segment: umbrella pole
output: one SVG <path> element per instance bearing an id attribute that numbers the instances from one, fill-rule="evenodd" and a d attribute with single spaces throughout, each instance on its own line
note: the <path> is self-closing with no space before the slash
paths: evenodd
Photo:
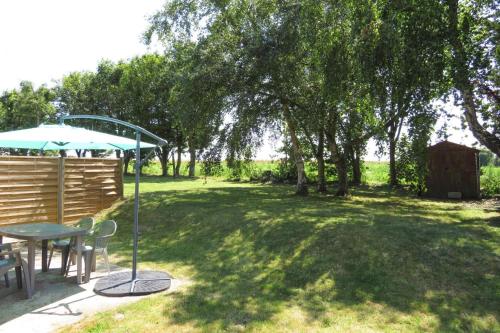
<path id="1" fill-rule="evenodd" d="M 132 280 L 136 280 L 137 270 L 137 259 L 138 243 L 138 239 L 139 207 L 139 193 L 140 171 L 141 158 L 140 155 L 140 148 L 141 132 L 136 130 L 136 148 L 135 153 L 136 157 L 135 170 L 135 184 L 134 207 L 134 215 L 133 238 L 133 251 L 132 274 Z"/>
<path id="2" fill-rule="evenodd" d="M 142 276 L 137 277 L 137 263 L 138 241 L 139 232 L 138 228 L 139 222 L 139 192 L 140 174 L 141 160 L 140 149 L 141 133 L 138 129 L 136 132 L 136 139 L 137 143 L 135 152 L 136 156 L 135 171 L 135 186 L 134 205 L 133 252 L 132 273 L 131 277 L 129 294 L 133 295 L 134 294 L 140 295 L 160 291 L 170 286 L 171 277 L 167 274 L 160 272 L 141 272 Z M 148 283 L 146 288 L 138 291 L 135 290 L 137 282 L 141 282 L 142 281 Z"/>

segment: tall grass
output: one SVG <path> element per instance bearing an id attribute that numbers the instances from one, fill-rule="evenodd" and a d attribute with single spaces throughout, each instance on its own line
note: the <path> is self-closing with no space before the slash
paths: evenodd
<path id="1" fill-rule="evenodd" d="M 242 167 L 241 172 L 237 175 L 228 167 L 226 162 L 222 163 L 221 171 L 217 178 L 248 181 L 260 178 L 263 172 L 270 171 L 276 174 L 279 168 L 280 161 L 260 161 L 258 160 L 247 163 Z M 363 164 L 362 175 L 362 182 L 365 184 L 374 185 L 387 184 L 389 180 L 389 166 L 388 162 L 365 161 Z M 500 194 L 500 167 L 489 165 L 481 168 L 481 187 L 483 195 L 490 196 Z M 143 167 L 143 174 L 156 176 L 161 175 L 161 166 L 159 162 L 153 161 Z M 308 178 L 311 182 L 315 182 L 317 178 L 315 165 L 308 163 L 306 165 L 306 171 Z M 181 162 L 180 176 L 188 176 L 189 162 Z M 200 178 L 202 175 L 200 163 L 196 163 L 195 176 Z M 333 182 L 337 179 L 334 174 L 330 174 L 327 178 L 328 182 Z M 172 166 L 173 165 L 169 164 L 169 176 L 173 173 Z M 132 165 L 132 161 L 129 165 L 129 172 L 133 172 Z"/>

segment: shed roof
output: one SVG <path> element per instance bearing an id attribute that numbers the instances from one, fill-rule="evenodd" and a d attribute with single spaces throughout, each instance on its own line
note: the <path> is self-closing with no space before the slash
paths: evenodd
<path id="1" fill-rule="evenodd" d="M 442 151 L 440 150 L 453 151 L 469 151 L 478 152 L 481 150 L 474 148 L 473 148 L 463 145 L 457 144 L 446 140 L 429 147 L 429 150 L 438 151 L 436 150 Z"/>

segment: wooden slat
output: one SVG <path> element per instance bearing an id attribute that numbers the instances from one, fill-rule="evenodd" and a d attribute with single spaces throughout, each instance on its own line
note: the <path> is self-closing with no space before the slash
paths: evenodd
<path id="1" fill-rule="evenodd" d="M 51 208 L 56 207 L 58 206 L 52 202 L 54 201 L 44 200 L 42 201 L 32 203 L 20 202 L 15 203 L 13 202 L 12 201 L 10 205 L 3 204 L 5 203 L 0 204 L 0 213 L 1 211 L 10 210 L 20 210 L 27 209 L 51 207 Z"/>
<path id="2" fill-rule="evenodd" d="M 57 174 L 37 174 L 35 175 L 0 175 L 0 182 L 5 182 L 14 183 L 17 181 L 21 181 L 25 180 L 34 181 L 55 180 L 53 179 L 57 180 Z"/>
<path id="3" fill-rule="evenodd" d="M 57 188 L 55 187 L 40 187 L 38 188 L 28 189 L 18 190 L 16 191 L 15 189 L 9 190 L 2 190 L 0 193 L 0 199 L 5 196 L 5 197 L 22 196 L 30 195 L 35 196 L 39 194 L 53 193 L 57 194 Z"/>
<path id="4" fill-rule="evenodd" d="M 50 214 L 57 214 L 57 208 L 44 208 L 42 209 L 32 209 L 20 210 L 14 209 L 8 212 L 2 212 L 0 219 L 1 220 L 10 219 L 8 218 L 15 217 L 19 217 L 40 216 L 44 216 Z"/>
<path id="5" fill-rule="evenodd" d="M 0 202 L 0 206 L 4 205 L 8 205 L 12 203 L 33 203 L 47 201 L 54 201 L 54 195 L 50 194 L 40 194 L 36 196 L 28 195 L 17 195 L 14 197 L 10 196 L 3 198 L 1 198 Z"/>
<path id="6" fill-rule="evenodd" d="M 4 160 L 2 156 L 2 160 L 0 160 L 0 167 L 8 166 L 13 167 L 21 167 L 25 166 L 26 167 L 30 167 L 34 168 L 44 166 L 42 167 L 47 167 L 52 166 L 57 167 L 57 158 L 53 161 L 37 161 L 33 162 L 28 160 Z"/>
<path id="7" fill-rule="evenodd" d="M 57 173 L 57 167 L 47 166 L 40 166 L 36 167 L 30 166 L 5 165 L 4 165 L 0 165 L 0 173 L 14 174 L 35 173 L 44 173 L 46 174 Z"/>
<path id="8" fill-rule="evenodd" d="M 5 183 L 0 183 L 0 189 L 19 188 L 27 188 L 40 187 L 53 186 L 57 186 L 57 182 L 51 180 L 47 181 L 18 181 L 14 183 L 10 183 L 4 182 Z"/>

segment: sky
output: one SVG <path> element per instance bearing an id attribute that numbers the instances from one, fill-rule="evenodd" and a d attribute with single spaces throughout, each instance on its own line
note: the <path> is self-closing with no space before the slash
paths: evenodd
<path id="1" fill-rule="evenodd" d="M 147 53 L 149 49 L 141 41 L 141 35 L 146 29 L 148 25 L 146 18 L 162 7 L 164 0 L 44 0 L 7 0 L 0 2 L 0 91 L 17 87 L 21 80 L 30 80 L 37 86 L 44 83 L 51 84 L 52 80 L 56 80 L 72 71 L 95 70 L 100 59 L 108 59 L 116 61 Z"/>
<path id="2" fill-rule="evenodd" d="M 105 59 L 115 61 L 127 59 L 160 49 L 155 45 L 152 50 L 142 43 L 141 36 L 148 26 L 147 17 L 161 8 L 165 0 L 44 0 L 0 0 L 0 91 L 16 88 L 22 80 L 29 80 L 37 86 L 44 84 L 52 86 L 66 74 L 74 71 L 95 70 L 99 61 Z M 470 145 L 475 142 L 470 132 L 461 130 L 459 117 L 455 117 L 449 122 L 450 134 L 449 141 Z M 261 160 L 276 158 L 275 148 L 280 145 L 272 144 L 269 139 L 255 157 Z M 367 160 L 377 160 L 375 143 L 371 141 L 368 146 Z M 459 110 L 450 104 L 446 106 L 453 114 L 459 114 Z M 438 141 L 438 137 L 433 137 L 433 143 Z M 438 121 L 438 127 L 446 120 Z M 388 157 L 382 157 L 383 161 Z"/>

